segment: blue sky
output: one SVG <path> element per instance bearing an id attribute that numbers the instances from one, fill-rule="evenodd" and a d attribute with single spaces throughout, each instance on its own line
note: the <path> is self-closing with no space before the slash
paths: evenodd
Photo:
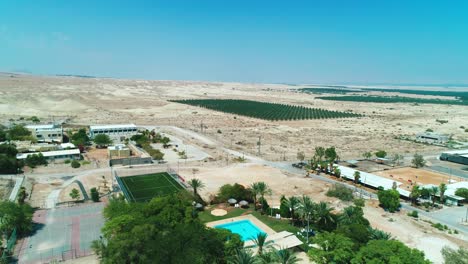
<path id="1" fill-rule="evenodd" d="M 198 1 L 93 1 L 1 0 L 0 5 L 0 71 L 26 71 L 38 74 L 76 74 L 125 78 L 255 82 L 313 83 L 468 83 L 468 1 L 332 1 L 273 1 L 236 0 Z"/>

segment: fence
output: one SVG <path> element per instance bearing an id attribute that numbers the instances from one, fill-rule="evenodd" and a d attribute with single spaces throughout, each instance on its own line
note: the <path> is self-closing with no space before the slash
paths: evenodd
<path id="1" fill-rule="evenodd" d="M 5 247 L 3 252 L 1 258 L 3 262 L 7 262 L 11 256 L 12 252 L 17 240 L 17 234 L 16 227 L 12 232 L 12 233 L 8 239 Z"/>
<path id="2" fill-rule="evenodd" d="M 84 250 L 70 249 L 59 247 L 47 249 L 37 250 L 32 250 L 28 249 L 17 252 L 14 256 L 10 256 L 5 259 L 6 263 L 13 263 L 17 262 L 24 263 L 49 263 L 60 262 L 68 260 L 75 259 L 92 255 L 96 255 L 95 254 L 94 250 L 90 249 Z"/>
<path id="3" fill-rule="evenodd" d="M 110 166 L 119 165 L 128 166 L 146 164 L 151 164 L 152 162 L 152 158 L 150 157 L 146 157 L 138 158 L 140 157 L 137 157 L 133 158 L 127 158 L 113 159 L 109 160 L 109 162 Z"/>

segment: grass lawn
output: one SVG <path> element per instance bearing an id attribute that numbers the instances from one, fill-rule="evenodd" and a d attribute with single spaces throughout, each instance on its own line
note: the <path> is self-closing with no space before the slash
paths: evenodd
<path id="1" fill-rule="evenodd" d="M 155 197 L 160 196 L 164 196 L 178 191 L 183 189 L 182 186 L 167 173 L 163 172 L 164 173 L 159 173 L 126 177 L 122 177 L 120 178 L 128 192 L 131 199 L 136 202 L 143 202 L 148 201 Z"/>

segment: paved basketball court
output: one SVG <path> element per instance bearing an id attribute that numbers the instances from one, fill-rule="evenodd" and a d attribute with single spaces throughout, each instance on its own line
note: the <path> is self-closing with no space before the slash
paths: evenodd
<path id="1" fill-rule="evenodd" d="M 77 205 L 72 207 L 65 207 L 47 210 L 37 210 L 32 218 L 37 225 L 33 234 L 18 245 L 15 251 L 15 255 L 18 256 L 19 263 L 25 263 L 29 264 L 36 263 L 41 263 L 55 259 L 60 260 L 70 259 L 92 254 L 91 245 L 92 241 L 99 239 L 104 222 L 103 213 L 104 203 L 94 203 L 90 204 Z"/>

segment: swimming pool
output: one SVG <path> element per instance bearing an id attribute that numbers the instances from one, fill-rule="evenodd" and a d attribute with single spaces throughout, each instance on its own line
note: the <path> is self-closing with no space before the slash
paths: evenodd
<path id="1" fill-rule="evenodd" d="M 239 220 L 241 221 L 236 221 L 218 225 L 214 226 L 216 228 L 221 228 L 230 230 L 233 233 L 239 234 L 241 237 L 242 241 L 246 241 L 251 240 L 257 237 L 257 234 L 262 233 L 266 233 L 258 227 L 249 220 Z"/>

